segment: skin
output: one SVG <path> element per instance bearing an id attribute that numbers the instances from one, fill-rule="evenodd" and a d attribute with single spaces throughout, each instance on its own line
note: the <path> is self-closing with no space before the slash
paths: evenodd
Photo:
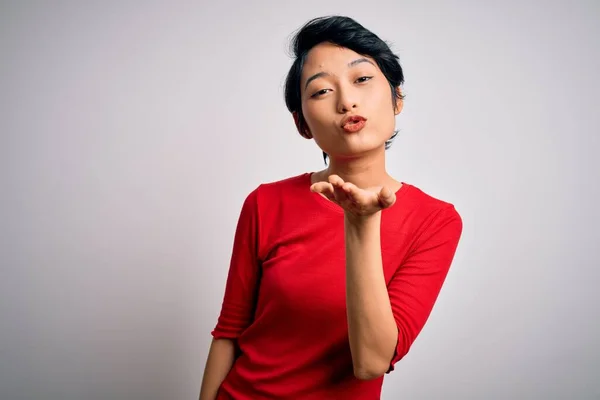
<path id="1" fill-rule="evenodd" d="M 315 140 L 319 147 L 331 157 L 328 168 L 313 174 L 311 189 L 343 208 L 346 252 L 346 280 L 348 332 L 355 376 L 360 379 L 372 379 L 383 375 L 387 370 L 394 353 L 398 332 L 393 316 L 384 278 L 381 255 L 380 228 L 381 211 L 395 203 L 395 193 L 402 185 L 385 171 L 385 142 L 392 134 L 395 124 L 395 115 L 401 112 L 403 105 L 401 99 L 393 103 L 389 84 L 375 62 L 350 50 L 325 43 L 314 47 L 309 54 L 304 67 L 301 81 L 302 109 L 307 125 L 304 135 Z M 234 361 L 233 341 L 225 339 L 212 342 L 199 399 L 214 399 L 218 389 Z M 367 118 L 367 125 L 359 132 L 348 134 L 341 129 L 341 120 L 348 115 L 360 115 Z M 313 80 L 306 86 L 306 82 L 317 73 L 329 74 Z M 354 62 L 365 58 L 372 62 Z M 298 127 L 298 116 L 294 114 L 294 119 Z"/>
<path id="2" fill-rule="evenodd" d="M 401 112 L 403 103 L 400 99 L 393 101 L 389 83 L 373 59 L 361 55 L 349 49 L 324 42 L 310 50 L 303 69 L 301 81 L 302 110 L 306 123 L 305 137 L 314 139 L 318 146 L 330 156 L 328 168 L 312 175 L 311 189 L 344 209 L 346 258 L 346 292 L 348 332 L 355 376 L 360 379 L 372 379 L 382 376 L 388 370 L 398 339 L 398 329 L 394 319 L 383 273 L 380 234 L 381 211 L 394 205 L 396 192 L 402 184 L 387 174 L 385 166 L 385 143 L 392 135 L 395 125 L 395 116 Z M 341 128 L 343 118 L 351 115 L 360 115 L 368 119 L 365 126 L 360 132 L 348 133 Z M 299 129 L 298 116 L 293 116 Z"/>

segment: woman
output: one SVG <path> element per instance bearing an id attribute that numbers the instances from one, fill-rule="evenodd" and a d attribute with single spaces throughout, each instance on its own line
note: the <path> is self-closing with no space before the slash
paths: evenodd
<path id="1" fill-rule="evenodd" d="M 201 388 L 200 399 L 379 399 L 384 375 L 393 370 L 395 363 L 404 357 L 428 318 L 450 267 L 462 230 L 462 220 L 453 205 L 431 197 L 416 187 L 393 179 L 385 170 L 385 150 L 395 135 L 395 116 L 402 111 L 403 97 L 400 87 L 404 80 L 398 59 L 381 39 L 352 19 L 344 17 L 326 17 L 309 21 L 296 35 L 293 43 L 296 58 L 288 74 L 285 95 L 288 108 L 301 135 L 316 142 L 329 162 L 324 170 L 261 185 L 250 193 L 243 204 L 236 231 L 223 304 L 215 329 Z"/>

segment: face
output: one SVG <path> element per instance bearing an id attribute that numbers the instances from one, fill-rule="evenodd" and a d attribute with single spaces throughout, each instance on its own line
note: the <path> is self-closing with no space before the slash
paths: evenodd
<path id="1" fill-rule="evenodd" d="M 365 153 L 384 149 L 385 142 L 391 137 L 395 128 L 395 115 L 402 110 L 402 100 L 397 100 L 395 110 L 389 83 L 373 59 L 361 55 L 349 49 L 326 43 L 315 46 L 308 54 L 301 76 L 301 88 L 302 110 L 308 130 L 305 134 L 314 139 L 321 149 L 333 157 L 354 157 Z M 345 129 L 342 126 L 344 121 L 350 116 L 360 116 L 366 119 L 363 128 L 356 131 L 359 125 Z"/>

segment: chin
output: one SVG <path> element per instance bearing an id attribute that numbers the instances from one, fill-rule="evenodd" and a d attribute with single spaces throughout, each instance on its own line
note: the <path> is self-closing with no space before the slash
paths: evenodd
<path id="1" fill-rule="evenodd" d="M 328 152 L 328 154 L 333 155 L 333 157 L 346 158 L 351 158 L 356 157 L 380 150 L 384 150 L 385 146 L 385 143 L 380 143 L 369 145 L 363 143 L 363 144 L 341 146 L 337 148 L 337 151 Z"/>
<path id="2" fill-rule="evenodd" d="M 358 154 L 375 151 L 378 149 L 383 149 L 385 146 L 385 139 L 381 138 L 368 137 L 367 135 L 361 135 L 359 136 L 351 137 L 346 140 L 340 144 L 339 148 L 343 150 L 344 153 L 353 154 Z"/>

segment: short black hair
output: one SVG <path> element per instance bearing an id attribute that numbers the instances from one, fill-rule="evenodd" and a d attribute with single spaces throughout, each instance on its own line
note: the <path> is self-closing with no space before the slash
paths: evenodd
<path id="1" fill-rule="evenodd" d="M 397 55 L 392 52 L 388 44 L 372 32 L 364 27 L 353 19 L 345 16 L 326 16 L 312 19 L 302 26 L 292 39 L 290 49 L 295 58 L 286 78 L 285 85 L 285 102 L 288 109 L 291 113 L 296 112 L 298 116 L 298 123 L 300 132 L 302 136 L 306 126 L 306 122 L 302 113 L 300 83 L 302 70 L 308 53 L 312 48 L 321 43 L 328 42 L 352 50 L 361 55 L 373 58 L 390 84 L 392 98 L 392 103 L 395 108 L 397 99 L 403 99 L 404 95 L 398 93 L 396 89 L 404 83 L 404 74 Z M 398 131 L 395 131 L 385 144 L 385 149 L 389 148 Z M 327 164 L 327 154 L 323 152 L 324 160 Z"/>

